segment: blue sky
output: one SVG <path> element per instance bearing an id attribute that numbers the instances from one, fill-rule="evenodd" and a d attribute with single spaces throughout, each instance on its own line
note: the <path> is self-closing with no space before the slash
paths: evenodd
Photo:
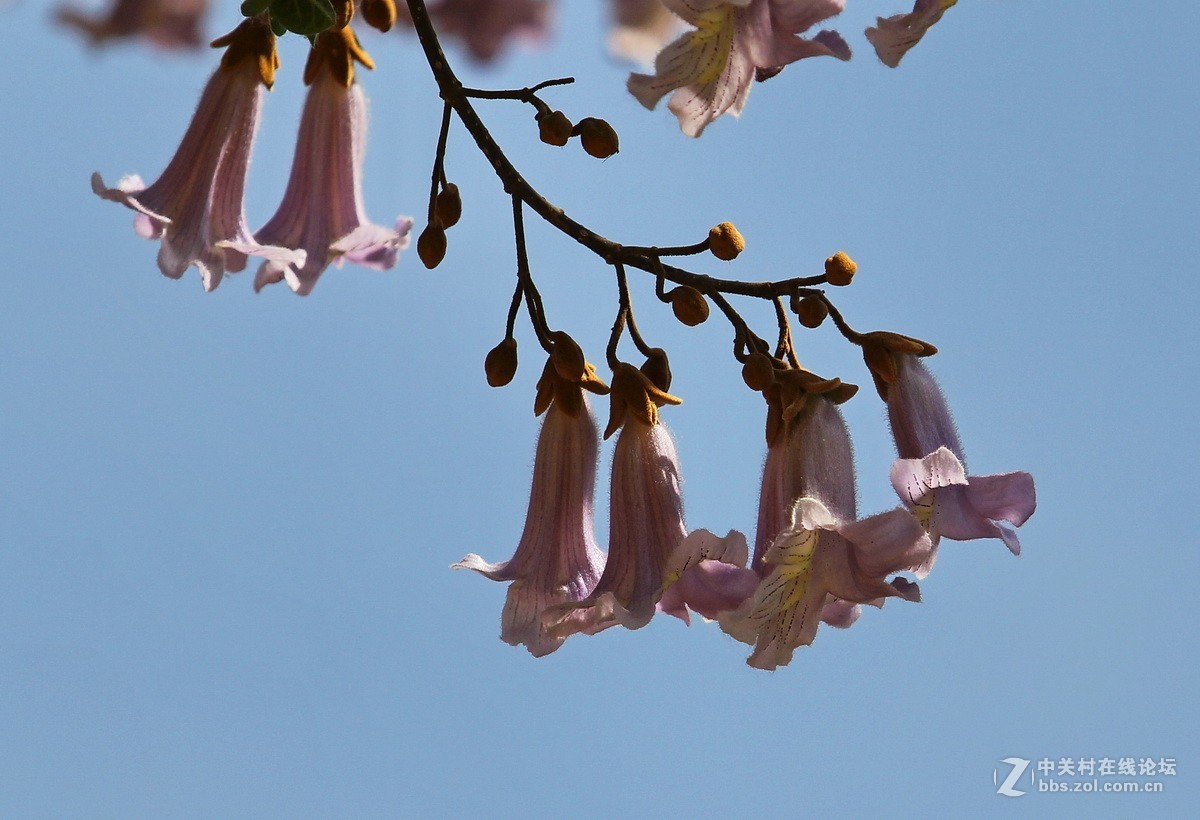
<path id="1" fill-rule="evenodd" d="M 919 605 L 888 605 L 843 633 L 824 628 L 789 667 L 771 675 L 745 667 L 746 650 L 713 627 L 658 618 L 643 630 L 576 638 L 541 661 L 497 640 L 504 587 L 447 567 L 468 552 L 505 559 L 520 538 L 537 427 L 530 410 L 540 364 L 529 354 L 509 388 L 487 388 L 481 359 L 502 336 L 514 265 L 507 199 L 461 128 L 453 129 L 447 173 L 463 190 L 464 213 L 443 266 L 429 273 L 409 254 L 394 271 L 330 270 L 307 300 L 278 287 L 255 296 L 245 274 L 205 295 L 193 271 L 175 283 L 156 272 L 154 247 L 131 232 L 129 213 L 90 195 L 89 173 L 157 175 L 174 150 L 214 59 L 126 46 L 96 53 L 49 25 L 44 5 L 25 1 L 0 12 L 9 41 L 0 62 L 0 150 L 8 162 L 0 235 L 6 259 L 0 294 L 0 806 L 10 816 L 791 816 L 821 812 L 1182 816 L 1197 798 L 1196 669 L 1195 405 L 1198 126 L 1195 3 L 1161 2 L 1121 16 L 1080 4 L 962 1 L 894 72 L 876 63 L 860 31 L 896 4 L 853 1 L 837 23 L 858 54 L 849 64 L 813 59 L 754 89 L 742 120 L 721 119 L 698 142 L 682 137 L 666 111 L 646 112 L 623 91 L 626 69 L 605 57 L 597 5 L 562 2 L 555 40 L 483 71 L 452 51 L 469 83 L 507 88 L 571 73 L 581 82 L 546 96 L 573 117 L 604 116 L 621 132 L 622 153 L 605 162 L 537 143 L 530 113 L 512 102 L 478 104 L 517 167 L 566 212 L 626 245 L 692 243 L 717 221 L 735 221 L 750 243 L 737 263 L 703 262 L 706 273 L 755 278 L 810 274 L 840 248 L 861 264 L 854 285 L 835 294 L 850 323 L 920 335 L 943 351 L 931 362 L 952 403 L 974 472 L 1032 471 L 1040 509 L 1022 531 L 1025 553 L 1015 559 L 997 542 L 946 543 Z M 761 399 L 744 388 L 720 321 L 685 329 L 654 301 L 650 279 L 630 273 L 642 333 L 669 352 L 683 406 L 664 412 L 681 454 L 689 526 L 751 529 L 763 449 Z M 373 103 L 365 198 L 375 220 L 423 212 L 440 104 L 413 40 L 364 37 L 380 68 L 362 80 Z M 531 261 L 553 324 L 570 330 L 599 361 L 612 319 L 614 287 L 606 266 L 545 226 L 529 223 Z M 997 795 L 992 775 L 1008 757 L 1177 758 L 1162 795 Z M 266 108 L 246 204 L 254 226 L 272 214 L 286 179 L 300 106 L 304 43 L 293 36 L 281 45 L 284 67 Z M 895 505 L 886 470 L 894 453 L 881 406 L 868 388 L 848 405 L 864 513 Z M 815 371 L 870 385 L 860 358 L 828 327 L 800 335 L 800 357 Z M 598 531 L 604 540 L 606 465 L 601 464 Z M 745 315 L 769 329 L 771 312 L 751 305 Z M 536 346 L 525 324 L 518 325 L 523 353 Z M 210 33 L 237 17 L 229 3 Z"/>

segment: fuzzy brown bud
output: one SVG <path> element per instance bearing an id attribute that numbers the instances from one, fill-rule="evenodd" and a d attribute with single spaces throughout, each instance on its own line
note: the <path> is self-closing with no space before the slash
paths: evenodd
<path id="1" fill-rule="evenodd" d="M 825 267 L 826 281 L 830 284 L 836 286 L 846 286 L 850 284 L 857 270 L 857 264 L 844 252 L 839 251 L 825 260 Z"/>
<path id="2" fill-rule="evenodd" d="M 518 364 L 516 339 L 506 338 L 489 352 L 485 359 L 484 368 L 488 384 L 493 387 L 501 387 L 510 383 L 516 372 Z"/>
<path id="3" fill-rule="evenodd" d="M 462 211 L 462 204 L 458 186 L 453 183 L 447 183 L 445 187 L 440 191 L 435 199 L 435 217 L 443 229 L 452 227 L 460 220 Z"/>
<path id="4" fill-rule="evenodd" d="M 605 159 L 619 152 L 619 139 L 617 133 L 607 121 L 598 118 L 586 117 L 580 121 L 574 130 L 579 134 L 582 146 L 589 155 L 599 159 Z"/>
<path id="5" fill-rule="evenodd" d="M 742 376 L 747 386 L 756 391 L 764 391 L 776 381 L 772 359 L 762 352 L 755 351 L 748 355 L 743 365 Z"/>
<path id="6" fill-rule="evenodd" d="M 667 294 L 676 318 L 685 325 L 694 326 L 701 324 L 708 318 L 710 309 L 704 296 L 696 289 L 686 285 L 677 287 Z"/>
<path id="7" fill-rule="evenodd" d="M 729 222 L 723 222 L 711 229 L 708 236 L 709 250 L 717 258 L 726 261 L 730 261 L 736 258 L 745 248 L 746 244 L 744 238 L 733 224 Z"/>
<path id="8" fill-rule="evenodd" d="M 796 312 L 799 322 L 804 326 L 810 328 L 816 328 L 820 326 L 828 314 L 828 308 L 823 300 L 815 296 L 808 296 L 799 301 Z"/>
<path id="9" fill-rule="evenodd" d="M 424 265 L 429 269 L 436 268 L 444 258 L 447 250 L 447 240 L 445 232 L 440 225 L 432 221 L 424 230 L 418 239 L 417 246 L 418 255 Z"/>
<path id="10" fill-rule="evenodd" d="M 669 391 L 672 381 L 672 375 L 667 354 L 662 348 L 652 348 L 649 353 L 645 362 L 640 369 L 655 387 L 664 392 Z"/>
<path id="11" fill-rule="evenodd" d="M 566 145 L 572 134 L 573 126 L 571 122 L 562 111 L 556 110 L 551 112 L 537 115 L 537 120 L 540 140 L 547 144 L 560 147 Z"/>
<path id="12" fill-rule="evenodd" d="M 393 0 L 363 0 L 361 12 L 362 16 L 369 25 L 381 32 L 388 32 L 396 22 L 397 12 Z"/>
<path id="13" fill-rule="evenodd" d="M 554 331 L 548 334 L 548 338 L 552 346 L 551 361 L 555 370 L 560 377 L 572 383 L 577 383 L 585 377 L 587 368 L 585 356 L 580 346 L 570 335 L 563 331 Z"/>

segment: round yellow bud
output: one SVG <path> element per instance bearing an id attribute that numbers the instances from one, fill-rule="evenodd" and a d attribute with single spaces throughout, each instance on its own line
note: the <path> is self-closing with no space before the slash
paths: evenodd
<path id="1" fill-rule="evenodd" d="M 857 264 L 845 253 L 840 251 L 826 259 L 825 264 L 826 281 L 830 284 L 836 286 L 845 286 L 850 284 L 857 270 Z"/>
<path id="2" fill-rule="evenodd" d="M 733 224 L 729 222 L 724 222 L 710 229 L 708 240 L 710 252 L 719 259 L 726 261 L 734 260 L 745 248 L 746 244 L 744 238 Z"/>

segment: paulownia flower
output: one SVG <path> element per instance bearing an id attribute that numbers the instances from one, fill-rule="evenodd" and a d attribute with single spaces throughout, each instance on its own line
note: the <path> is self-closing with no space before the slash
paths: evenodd
<path id="1" fill-rule="evenodd" d="M 918 43 L 929 29 L 940 20 L 947 9 L 956 4 L 958 0 L 916 0 L 912 12 L 894 15 L 887 18 L 878 18 L 876 26 L 866 29 L 865 34 L 874 47 L 878 57 L 885 65 L 895 68 L 906 53 Z"/>
<path id="2" fill-rule="evenodd" d="M 549 363 L 539 383 L 539 412 L 546 411 L 537 446 L 529 504 L 524 531 L 512 559 L 492 564 L 475 554 L 469 554 L 453 567 L 472 570 L 498 581 L 511 581 L 502 616 L 501 640 L 513 645 L 523 644 L 537 658 L 555 651 L 565 641 L 565 635 L 550 635 L 543 627 L 543 613 L 553 606 L 586 598 L 596 585 L 604 565 L 604 556 L 596 544 L 593 525 L 594 486 L 598 454 L 598 427 L 580 388 L 602 393 L 605 388 L 590 369 L 582 380 L 572 382 L 560 377 Z"/>
<path id="3" fill-rule="evenodd" d="M 817 499 L 806 497 L 796 500 L 790 512 L 790 524 L 765 553 L 762 560 L 768 571 L 751 598 L 736 611 L 718 616 L 723 629 L 736 638 L 756 647 L 747 662 L 753 667 L 770 670 L 789 663 L 796 647 L 811 644 L 831 596 L 847 604 L 871 603 L 879 606 L 887 596 L 919 601 L 918 586 L 901 578 L 888 582 L 886 576 L 923 562 L 929 548 L 929 538 L 917 522 L 906 510 L 895 509 L 855 522 L 844 522 Z"/>
<path id="4" fill-rule="evenodd" d="M 102 198 L 121 203 L 138 212 L 134 225 L 140 237 L 161 239 L 157 264 L 164 275 L 178 280 L 191 264 L 198 268 L 206 292 L 218 286 L 224 273 L 243 270 L 248 252 L 279 260 L 303 259 L 303 255 L 283 248 L 260 246 L 252 239 L 245 219 L 243 199 L 246 176 L 265 85 L 271 86 L 277 61 L 271 27 L 253 18 L 213 44 L 229 46 L 218 69 L 208 81 L 191 122 L 176 153 L 157 181 L 147 188 L 138 175 L 124 176 L 115 188 L 107 188 L 99 174 L 92 174 L 92 190 Z"/>
<path id="5" fill-rule="evenodd" d="M 350 26 L 317 36 L 304 76 L 310 85 L 302 115 L 290 178 L 281 203 L 273 217 L 254 235 L 259 246 L 281 246 L 298 251 L 299 262 L 269 257 L 261 265 L 255 279 L 255 290 L 285 280 L 294 292 L 307 296 L 330 263 L 341 264 L 347 260 L 378 271 L 394 267 L 399 251 L 408 246 L 412 219 L 399 217 L 393 230 L 371 223 L 365 213 L 362 194 L 362 172 L 367 126 L 367 101 L 354 77 L 352 59 L 371 68 L 370 57 L 362 50 Z M 232 246 L 253 254 L 254 247 Z"/>
<path id="6" fill-rule="evenodd" d="M 73 6 L 60 6 L 55 15 L 58 22 L 82 33 L 92 45 L 100 45 L 112 40 L 139 37 L 144 38 L 163 48 L 199 48 L 203 42 L 201 23 L 208 10 L 208 0 L 115 0 L 105 14 L 92 14 Z"/>
<path id="7" fill-rule="evenodd" d="M 833 31 L 821 31 L 809 39 L 798 36 L 823 20 L 841 12 L 845 0 L 664 0 L 665 5 L 696 29 L 688 31 L 662 50 L 655 60 L 655 75 L 632 74 L 626 87 L 646 108 L 653 109 L 664 95 L 673 92 L 668 108 L 675 114 L 685 135 L 697 138 L 708 124 L 726 112 L 740 115 L 756 75 L 771 76 L 787 65 L 805 57 L 834 56 L 847 61 L 851 51 L 840 35 Z"/>
<path id="8" fill-rule="evenodd" d="M 689 532 L 677 548 L 669 564 L 665 588 L 658 606 L 661 611 L 679 618 L 690 625 L 690 612 L 694 611 L 707 620 L 714 620 L 722 613 L 736 609 L 758 588 L 759 576 L 747 567 L 748 548 L 744 534 L 733 529 L 722 539 L 704 528 Z"/>
<path id="9" fill-rule="evenodd" d="M 610 496 L 610 532 L 607 562 L 596 587 L 586 599 L 547 611 L 545 621 L 549 634 L 564 637 L 579 631 L 592 634 L 617 624 L 636 630 L 650 622 L 663 591 L 668 561 L 685 535 L 679 465 L 672 437 L 658 418 L 657 405 L 681 401 L 655 386 L 644 374 L 629 364 L 620 364 L 615 370 L 610 398 L 613 410 L 606 436 L 622 425 L 613 456 Z"/>
<path id="10" fill-rule="evenodd" d="M 922 578 L 932 566 L 940 537 L 962 540 L 999 537 L 1015 555 L 1020 553 L 1020 542 L 1012 527 L 1020 527 L 1036 509 L 1036 495 L 1033 479 L 1026 471 L 986 476 L 968 476 L 962 446 L 947 403 L 934 377 L 918 357 L 931 354 L 933 348 L 922 342 L 893 334 L 874 334 L 864 347 L 864 355 L 887 404 L 889 419 L 900 458 L 891 469 L 893 487 L 931 534 L 932 546 L 928 563 L 916 570 Z"/>

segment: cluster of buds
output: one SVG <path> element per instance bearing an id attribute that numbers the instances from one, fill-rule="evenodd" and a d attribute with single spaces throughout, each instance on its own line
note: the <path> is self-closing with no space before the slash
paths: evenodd
<path id="1" fill-rule="evenodd" d="M 575 124 L 560 110 L 552 110 L 542 104 L 534 118 L 538 126 L 539 138 L 543 143 L 558 147 L 564 146 L 573 138 L 577 137 L 586 153 L 598 159 L 606 159 L 619 152 L 619 138 L 614 128 L 605 120 L 593 117 L 585 117 Z"/>
<path id="2" fill-rule="evenodd" d="M 196 112 L 175 154 L 157 181 L 147 187 L 137 175 L 125 176 L 111 189 L 97 173 L 91 179 L 95 194 L 136 210 L 135 230 L 142 237 L 161 240 L 158 262 L 163 275 L 178 279 L 192 265 L 199 269 L 204 290 L 214 290 L 227 272 L 242 271 L 251 255 L 262 260 L 254 281 L 255 290 L 284 280 L 298 294 L 307 295 L 330 263 L 340 265 L 347 260 L 378 271 L 394 267 L 399 251 L 407 246 L 411 220 L 400 216 L 392 229 L 377 225 L 366 217 L 362 195 L 362 174 L 367 122 L 367 100 L 355 76 L 355 65 L 374 67 L 348 23 L 316 34 L 304 74 L 307 91 L 290 177 L 279 208 L 263 227 L 252 233 L 245 222 L 243 195 L 264 92 L 272 87 L 279 63 L 272 22 L 266 14 L 245 19 L 236 29 L 212 44 L 226 49 L 219 66 L 204 88 Z"/>

